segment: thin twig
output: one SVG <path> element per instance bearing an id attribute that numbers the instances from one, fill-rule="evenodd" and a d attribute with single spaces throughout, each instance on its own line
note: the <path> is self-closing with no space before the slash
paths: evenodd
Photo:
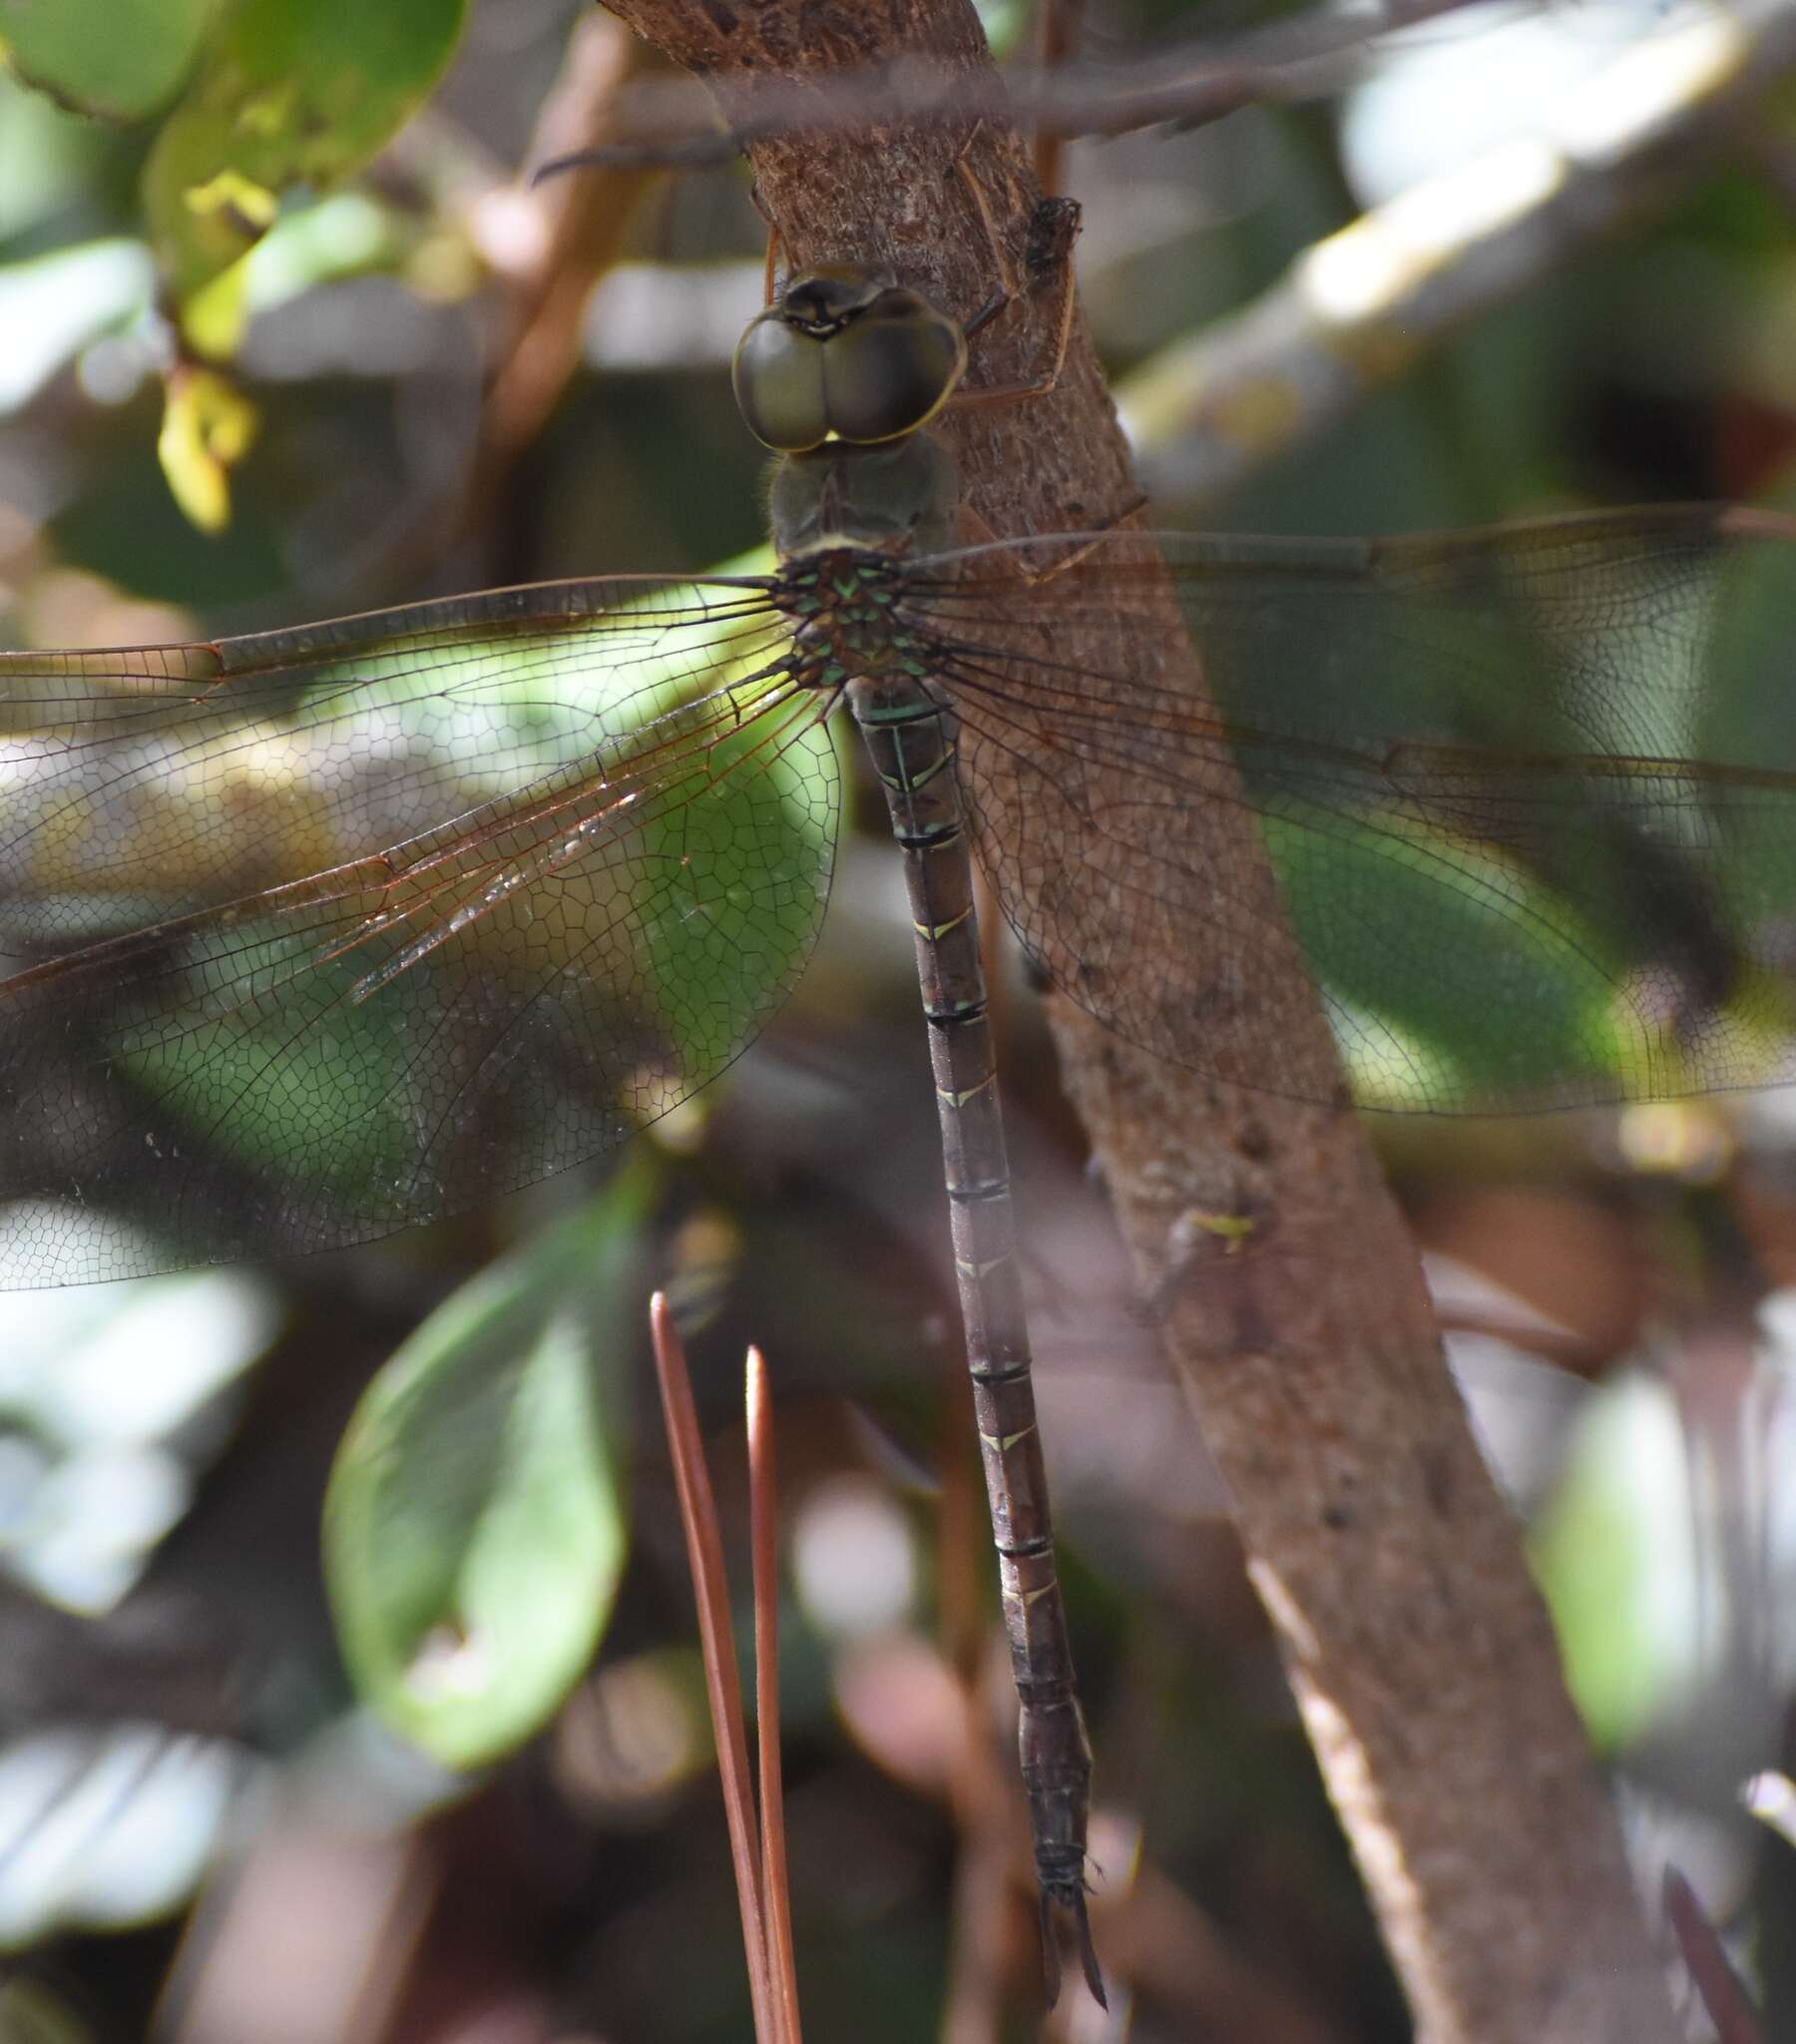
<path id="1" fill-rule="evenodd" d="M 754 1801 L 747 1757 L 744 1722 L 715 1502 L 707 1474 L 683 1351 L 665 1295 L 658 1291 L 651 1299 L 651 1326 L 662 1400 L 694 1588 L 708 1698 L 715 1736 L 742 1924 L 756 2037 L 770 2044 L 781 2036 L 767 1961 L 768 1950 L 755 1839 Z"/>
<path id="2" fill-rule="evenodd" d="M 781 2020 L 782 2044 L 801 2044 L 788 1880 L 780 1754 L 777 1569 L 777 1494 L 773 1430 L 764 1361 L 758 1348 L 750 1345 L 746 1357 L 745 1388 L 753 1595 L 758 1758 L 761 1820 L 762 1876 L 773 2004 Z"/>
<path id="3" fill-rule="evenodd" d="M 1666 1867 L 1662 1885 L 1663 1907 L 1698 1995 L 1721 2044 L 1762 2044 L 1763 2030 L 1759 2018 L 1722 1945 L 1692 1889 L 1676 1867 Z"/>
<path id="4" fill-rule="evenodd" d="M 1035 63 L 1044 83 L 1071 68 L 1078 47 L 1083 0 L 1037 0 L 1038 16 L 1035 39 Z M 1033 136 L 1032 157 L 1036 178 L 1045 194 L 1060 193 L 1064 136 L 1038 125 Z"/>
<path id="5" fill-rule="evenodd" d="M 489 194 L 474 220 L 502 284 L 500 352 L 490 368 L 475 459 L 470 463 L 466 495 L 471 514 L 478 514 L 518 454 L 543 426 L 580 362 L 583 315 L 595 282 L 617 259 L 629 221 L 652 180 L 643 174 L 614 174 L 607 177 L 513 187 Z M 610 106 L 646 63 L 645 46 L 616 21 L 596 11 L 578 23 L 557 85 L 545 101 L 524 159 L 528 167 L 607 133 Z"/>
<path id="6" fill-rule="evenodd" d="M 1380 35 L 1454 12 L 1470 0 L 1395 0 L 1376 14 L 1326 8 L 1231 39 L 1156 47 L 1123 60 L 1010 74 L 1000 86 L 915 56 L 830 75 L 825 92 L 815 82 L 762 78 L 733 106 L 728 127 L 717 129 L 710 100 L 687 84 L 649 82 L 634 88 L 619 108 L 619 129 L 612 142 L 544 165 L 544 173 L 578 163 L 618 168 L 693 168 L 723 163 L 753 143 L 792 134 L 816 137 L 899 121 L 956 128 L 987 118 L 1016 119 L 1047 138 L 1111 137 L 1161 124 L 1202 125 L 1247 106 L 1308 100 L 1340 87 L 1344 66 Z"/>
<path id="7" fill-rule="evenodd" d="M 1719 153 L 1752 145 L 1760 102 L 1796 65 L 1796 9 L 1786 0 L 1749 0 L 1749 4 L 1706 11 L 1643 37 L 1603 70 L 1567 93 L 1531 135 L 1510 138 L 1464 166 L 1423 181 L 1302 254 L 1283 277 L 1253 303 L 1149 358 L 1118 384 L 1117 399 L 1140 453 L 1142 480 L 1152 492 L 1188 502 L 1213 498 L 1347 413 L 1370 391 L 1405 374 L 1449 334 L 1538 281 L 1625 223 L 1682 191 Z"/>

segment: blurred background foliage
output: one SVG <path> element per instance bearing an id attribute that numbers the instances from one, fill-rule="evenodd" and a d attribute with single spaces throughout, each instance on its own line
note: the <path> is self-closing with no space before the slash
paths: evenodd
<path id="1" fill-rule="evenodd" d="M 1034 1992 L 1028 1886 L 1007 1794 L 1004 1704 L 902 891 L 861 798 L 816 963 L 763 1041 L 615 1175 L 576 1173 L 452 1224 L 304 1263 L 0 1300 L 0 1935 L 19 1957 L 0 2001 L 0 2035 L 213 2040 L 744 2035 L 745 1997 L 665 1456 L 638 1422 L 647 1286 L 672 1289 L 731 1468 L 735 1360 L 750 1337 L 770 1355 L 789 1496 L 788 1761 L 800 1979 L 816 2033 L 901 2037 L 994 2032 L 978 1991 L 948 1975 L 958 1851 L 1011 1863 L 1000 1938 L 1019 2007 Z M 114 645 L 253 629 L 509 580 L 713 566 L 758 544 L 760 454 L 734 417 L 726 361 L 761 292 L 762 234 L 741 170 L 593 173 L 531 189 L 519 174 L 598 135 L 651 60 L 580 0 L 306 6 L 299 0 L 133 0 L 75 36 L 80 9 L 0 3 L 0 620 L 7 644 Z M 1061 183 L 1085 205 L 1080 287 L 1169 524 L 1373 533 L 1654 498 L 1796 502 L 1796 144 L 1777 95 L 1716 154 L 1674 152 L 1635 217 L 1596 238 L 1548 237 L 1542 261 L 1312 431 L 1290 420 L 1231 454 L 1226 488 L 1178 493 L 1179 379 L 1330 235 L 1552 126 L 1628 51 L 1662 46 L 1690 16 L 1605 4 L 1472 6 L 1393 38 L 1301 102 L 1069 149 Z M 1738 1810 L 1738 1784 L 1782 1763 L 1792 1667 L 1789 1372 L 1796 1357 L 1796 1184 L 1787 1098 L 1528 1123 L 1381 1127 L 1491 1449 L 1529 1514 L 1578 1697 L 1634 1816 L 1643 1869 L 1680 1864 L 1768 1997 L 1768 2035 L 1790 2022 L 1790 1848 Z M 1184 1409 L 1159 1364 L 1021 981 L 1004 1000 L 1005 1063 L 1075 1636 L 1101 1762 L 1095 1917 L 1141 2036 L 1400 2039 L 1406 2025 Z M 1093 0 L 1084 47 L 1100 59 L 1260 25 L 1218 0 Z M 999 1813 L 948 1796 L 969 1696 Z M 471 1612 L 519 1619 L 522 1651 L 490 1655 Z M 328 1543 L 342 1645 L 328 1615 L 317 1533 L 334 1458 Z M 383 1700 L 435 1763 L 377 1724 Z"/>

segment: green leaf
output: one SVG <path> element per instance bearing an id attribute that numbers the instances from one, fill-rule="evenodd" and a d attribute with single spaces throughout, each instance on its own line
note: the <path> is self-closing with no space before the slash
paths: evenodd
<path id="1" fill-rule="evenodd" d="M 1625 1048 L 1612 1019 L 1613 985 L 1599 940 L 1572 905 L 1518 872 L 1418 828 L 1409 838 L 1338 815 L 1315 820 L 1295 799 L 1262 820 L 1262 832 L 1280 876 L 1289 913 L 1310 965 L 1346 1026 L 1341 1048 L 1362 1105 L 1403 1110 L 1428 1104 L 1407 1094 L 1391 1043 L 1414 1043 L 1420 1072 L 1454 1071 L 1459 1089 L 1492 1099 L 1533 1090 L 1571 1072 L 1612 1080 L 1626 1071 Z M 1520 998 L 1493 999 L 1490 988 L 1527 989 L 1526 1028 L 1517 1027 Z M 1362 1049 L 1376 1043 L 1379 1060 L 1361 1067 Z M 1441 883 L 1456 872 L 1468 879 L 1463 889 Z"/>
<path id="2" fill-rule="evenodd" d="M 1636 1374 L 1593 1396 L 1577 1420 L 1564 1476 L 1530 1536 L 1531 1559 L 1555 1623 L 1569 1686 L 1594 1744 L 1604 1754 L 1622 1750 L 1679 1707 L 1714 1671 L 1701 1666 L 1703 1588 L 1699 1556 L 1692 1545 L 1700 1508 L 1690 1497 L 1687 1441 L 1663 1386 Z"/>
<path id="3" fill-rule="evenodd" d="M 21 77 L 72 111 L 123 121 L 142 118 L 171 98 L 190 69 L 217 0 L 0 0 L 0 45 Z"/>
<path id="4" fill-rule="evenodd" d="M 230 517 L 229 474 L 249 450 L 259 421 L 255 407 L 220 372 L 181 366 L 168 378 L 164 414 L 158 440 L 158 456 L 173 496 L 189 520 L 201 531 L 215 534 L 224 529 Z"/>
<path id="5" fill-rule="evenodd" d="M 80 2016 L 44 1983 L 22 1975 L 8 1980 L 0 1988 L 0 2035 L 10 2044 L 91 2044 L 94 2032 Z"/>
<path id="6" fill-rule="evenodd" d="M 314 964 L 307 945 L 270 918 L 241 924 L 234 961 L 278 984 L 300 969 L 305 977 L 282 1008 L 263 1015 L 249 1008 L 244 1026 L 206 1034 L 133 1019 L 121 1023 L 114 1055 L 136 1084 L 171 1115 L 171 1143 L 192 1142 L 196 1128 L 253 1165 L 312 1196 L 358 1204 L 371 1184 L 402 1180 L 416 1168 L 416 1098 L 405 1082 L 413 1048 L 403 1015 L 373 1011 L 352 1001 L 355 970 L 340 960 Z M 185 961 L 197 1005 L 204 1005 L 216 971 L 208 959 L 195 956 Z"/>
<path id="7" fill-rule="evenodd" d="M 69 246 L 68 233 L 59 233 L 56 223 L 80 220 L 92 200 L 93 182 L 103 163 L 110 161 L 118 146 L 114 136 L 93 121 L 70 113 L 25 85 L 7 66 L 0 53 L 0 245 L 36 230 L 45 230 L 33 244 L 42 254 L 60 253 Z M 10 318 L 4 327 L 10 339 L 16 329 Z"/>
<path id="8" fill-rule="evenodd" d="M 184 309 L 184 328 L 192 345 L 215 359 L 230 354 L 240 334 L 243 301 L 236 266 L 273 223 L 282 195 L 294 186 L 329 187 L 368 163 L 428 94 L 454 50 L 466 0 L 237 0 L 209 44 L 199 73 L 163 129 L 145 171 L 145 203 L 157 254 Z"/>
<path id="9" fill-rule="evenodd" d="M 541 1729 L 588 1666 L 610 1612 L 626 1541 L 615 1476 L 624 1422 L 605 1351 L 638 1313 L 633 1272 L 636 1230 L 655 1188 L 657 1168 L 647 1153 L 618 1176 L 603 1196 L 461 1288 L 396 1352 L 362 1398 L 338 1453 L 324 1509 L 324 1565 L 342 1651 L 358 1694 L 393 1728 L 445 1767 L 467 1770 L 495 1761 Z"/>
<path id="10" fill-rule="evenodd" d="M 101 334 L 124 327 L 150 310 L 155 283 L 147 251 L 137 241 L 113 238 L 74 246 L 15 264 L 0 266 L 0 329 L 7 337 L 4 354 L 0 356 L 0 416 L 22 408 L 78 353 Z"/>
<path id="11" fill-rule="evenodd" d="M 278 661 L 252 641 L 256 682 L 181 749 L 181 771 L 144 790 L 132 827 L 166 847 L 149 894 L 140 864 L 112 857 L 106 819 L 50 833 L 29 878 L 34 900 L 68 896 L 95 937 L 167 921 L 219 896 L 222 873 L 307 872 L 370 858 L 389 841 L 368 833 L 392 805 L 345 793 L 344 763 L 355 763 L 356 789 L 392 785 L 385 762 L 402 762 L 405 814 L 418 821 L 508 810 L 534 785 L 590 783 L 595 772 L 661 774 L 666 793 L 639 832 L 622 831 L 584 875 L 554 860 L 539 871 L 502 832 L 490 839 L 503 869 L 517 874 L 504 910 L 453 928 L 441 901 L 418 908 L 440 935 L 394 972 L 364 908 L 344 926 L 292 915 L 290 900 L 170 931 L 158 973 L 110 983 L 87 1019 L 108 1061 L 154 1111 L 153 1133 L 204 1182 L 229 1158 L 251 1170 L 272 1225 L 310 1239 L 372 1236 L 457 1209 L 601 1151 L 714 1077 L 759 1028 L 809 956 L 827 895 L 839 782 L 829 732 L 810 728 L 793 744 L 753 689 L 717 749 L 655 749 L 703 676 L 709 689 L 762 662 L 779 629 L 753 601 L 696 649 L 665 620 L 703 600 L 698 591 L 657 585 L 637 613 L 622 604 L 542 634 L 439 627 L 299 637 Z M 613 922 L 599 954 L 581 917 L 595 885 Z M 233 1188 L 219 1219 L 253 1234 L 254 1222 Z M 120 771 L 138 775 L 130 722 L 120 719 Z M 209 833 L 190 828 L 196 801 L 216 820 Z M 20 829 L 42 807 L 21 796 Z"/>
<path id="12" fill-rule="evenodd" d="M 665 1027 L 688 1072 L 720 1070 L 741 1040 L 743 1015 L 765 1014 L 800 968 L 815 936 L 818 869 L 827 869 L 833 851 L 839 759 L 825 735 L 814 749 L 775 750 L 783 709 L 741 722 L 739 728 L 716 741 L 702 765 L 691 768 L 688 801 L 670 801 L 642 838 L 645 861 L 682 874 L 682 888 L 669 894 L 646 932 Z M 752 864 L 733 855 L 734 846 L 753 846 Z"/>

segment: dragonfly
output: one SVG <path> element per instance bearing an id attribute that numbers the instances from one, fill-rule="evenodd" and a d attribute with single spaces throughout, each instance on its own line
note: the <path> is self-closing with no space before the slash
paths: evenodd
<path id="1" fill-rule="evenodd" d="M 1016 1686 L 1051 1997 L 1064 1917 L 1094 1995 L 1105 1994 L 1085 1909 L 1090 1757 L 1058 1580 L 974 893 L 976 865 L 1026 954 L 1059 992 L 1129 1042 L 1209 1077 L 1300 1097 L 1430 1113 L 1515 1112 L 1777 1083 L 1796 1076 L 1796 520 L 1749 508 L 1636 508 L 1458 534 L 1315 542 L 1109 530 L 969 542 L 952 457 L 932 423 L 964 390 L 973 330 L 890 278 L 844 264 L 797 276 L 747 328 L 734 369 L 745 421 L 779 455 L 768 498 L 778 566 L 755 575 L 602 577 L 472 594 L 251 637 L 115 651 L 0 653 L 0 1199 L 8 1204 L 4 1280 L 38 1286 L 340 1246 L 448 1215 L 609 1151 L 718 1077 L 760 1032 L 802 974 L 826 909 L 843 790 L 835 712 L 859 728 L 905 870 L 939 1116 L 956 1269 Z M 1295 935 L 1332 1026 L 1333 1056 L 1219 1048 L 1218 1016 Z M 1204 824 L 1219 808 L 1258 836 L 1265 870 L 1217 858 Z M 1174 682 L 1195 648 L 1206 694 Z M 1122 932 L 1150 978 L 1115 965 Z"/>

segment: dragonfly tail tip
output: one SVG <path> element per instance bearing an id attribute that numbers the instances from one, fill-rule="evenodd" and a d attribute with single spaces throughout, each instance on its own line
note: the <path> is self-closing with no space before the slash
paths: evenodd
<path id="1" fill-rule="evenodd" d="M 1095 1948 L 1085 1898 L 1082 1891 L 1072 1906 L 1083 1974 L 1089 1990 L 1100 2007 L 1108 2012 L 1109 2005 L 1102 1971 Z"/>
<path id="2" fill-rule="evenodd" d="M 1083 1976 L 1096 2003 L 1108 2013 L 1109 2005 L 1102 1970 L 1096 1951 L 1083 1889 L 1052 1890 L 1046 1885 L 1040 1891 L 1040 1921 L 1046 2001 L 1050 2010 L 1056 2006 L 1060 1995 L 1062 1969 L 1053 1904 L 1060 1901 L 1072 1916 Z"/>
<path id="3" fill-rule="evenodd" d="M 1051 1897 L 1047 1887 L 1040 1890 L 1040 1930 L 1046 2004 L 1050 2011 L 1058 2004 L 1061 1985 L 1061 1966 L 1056 1927 L 1052 1917 Z"/>

